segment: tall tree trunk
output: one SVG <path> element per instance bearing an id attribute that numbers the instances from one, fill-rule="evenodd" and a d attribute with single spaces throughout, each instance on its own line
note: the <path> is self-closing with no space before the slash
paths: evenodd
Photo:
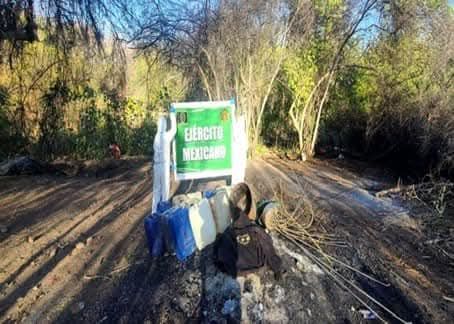
<path id="1" fill-rule="evenodd" d="M 326 88 L 325 89 L 321 102 L 320 102 L 317 114 L 316 121 L 313 134 L 310 150 L 309 152 L 310 156 L 314 156 L 314 152 L 315 146 L 317 140 L 320 121 L 322 111 L 323 107 L 328 95 L 331 84 L 333 79 L 334 72 L 333 70 L 328 79 Z"/>
<path id="2" fill-rule="evenodd" d="M 329 76 L 327 72 L 326 74 L 322 76 L 312 90 L 309 96 L 304 105 L 303 110 L 300 114 L 294 112 L 299 98 L 294 99 L 290 108 L 289 113 L 292 122 L 298 134 L 300 154 L 304 153 L 304 128 L 307 112 L 313 101 L 313 97 L 324 80 Z"/>
<path id="3" fill-rule="evenodd" d="M 267 91 L 263 99 L 262 100 L 258 116 L 257 117 L 257 121 L 255 130 L 254 141 L 256 145 L 260 134 L 262 117 L 270 94 L 275 80 L 281 68 L 281 66 L 283 59 L 283 55 L 282 55 L 271 79 L 268 85 Z"/>
<path id="4" fill-rule="evenodd" d="M 326 99 L 327 99 L 330 87 L 333 80 L 333 77 L 337 69 L 344 49 L 353 35 L 354 35 L 358 27 L 363 20 L 367 14 L 377 2 L 377 0 L 367 0 L 363 7 L 360 16 L 352 26 L 342 42 L 332 62 L 328 72 L 329 76 L 328 82 L 322 99 L 320 103 L 319 108 L 317 113 L 317 117 L 312 140 L 310 151 L 310 155 L 313 156 L 314 154 L 315 145 L 317 140 L 320 120 L 321 115 Z"/>
<path id="5" fill-rule="evenodd" d="M 220 100 L 221 95 L 220 91 L 219 82 L 218 76 L 216 72 L 215 67 L 212 61 L 211 57 L 206 49 L 202 47 L 202 50 L 205 54 L 207 58 L 208 64 L 210 68 L 214 78 L 216 93 L 216 100 Z"/>
<path id="6" fill-rule="evenodd" d="M 201 66 L 197 62 L 197 66 L 201 75 L 204 86 L 207 92 L 208 98 L 211 102 L 212 98 L 212 97 L 208 80 L 206 75 Z"/>

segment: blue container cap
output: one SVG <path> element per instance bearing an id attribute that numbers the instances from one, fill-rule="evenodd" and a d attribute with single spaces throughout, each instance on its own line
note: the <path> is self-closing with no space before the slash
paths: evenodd
<path id="1" fill-rule="evenodd" d="M 204 191 L 203 193 L 203 197 L 208 199 L 214 197 L 216 193 L 216 191 Z"/>

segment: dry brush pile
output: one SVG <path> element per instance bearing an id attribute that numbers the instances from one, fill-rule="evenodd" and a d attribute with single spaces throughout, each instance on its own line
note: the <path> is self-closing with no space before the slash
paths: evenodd
<path id="1" fill-rule="evenodd" d="M 347 270 L 385 287 L 389 287 L 390 285 L 375 278 L 336 258 L 328 251 L 330 247 L 347 248 L 350 244 L 340 238 L 328 232 L 323 226 L 319 217 L 310 203 L 302 193 L 291 193 L 280 185 L 274 192 L 274 199 L 277 203 L 277 207 L 273 213 L 268 213 L 261 218 L 262 221 L 268 230 L 273 231 L 292 243 L 306 255 L 313 263 L 317 265 L 337 284 L 343 289 L 348 292 L 363 306 L 364 306 L 371 316 L 377 318 L 386 324 L 387 320 L 383 316 L 374 309 L 374 307 L 378 308 L 400 323 L 409 323 L 406 321 L 364 290 L 354 281 L 348 278 L 340 269 Z"/>
<path id="2" fill-rule="evenodd" d="M 425 208 L 429 212 L 424 214 L 423 223 L 425 232 L 428 238 L 425 242 L 425 245 L 433 247 L 451 266 L 454 265 L 454 232 L 453 228 L 454 220 L 454 182 L 446 179 L 442 179 L 428 174 L 420 183 L 409 185 L 401 185 L 399 180 L 397 185 L 393 188 L 377 192 L 376 196 L 380 198 L 387 196 L 393 197 L 398 197 L 410 203 L 415 203 Z"/>

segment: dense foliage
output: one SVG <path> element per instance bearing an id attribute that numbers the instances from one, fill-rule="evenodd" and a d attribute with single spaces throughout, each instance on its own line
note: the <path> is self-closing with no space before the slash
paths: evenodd
<path id="1" fill-rule="evenodd" d="M 135 56 L 134 51 L 125 51 L 125 57 L 121 58 L 107 45 L 102 52 L 90 51 L 82 44 L 71 48 L 70 52 L 62 54 L 56 46 L 47 41 L 46 36 L 42 35 L 43 41 L 25 44 L 20 54 L 10 63 L 3 57 L 0 74 L 0 156 L 4 158 L 16 154 L 34 154 L 41 158 L 52 159 L 59 157 L 84 158 L 102 158 L 107 156 L 109 144 L 117 143 L 126 155 L 150 154 L 155 130 L 155 116 L 166 109 L 170 100 L 178 100 L 184 93 L 184 86 L 181 76 L 175 69 L 146 54 Z"/>
<path id="2" fill-rule="evenodd" d="M 2 34 L 0 62 L 0 157 L 29 153 L 48 159 L 66 156 L 80 158 L 103 158 L 110 143 L 118 143 L 125 154 L 148 154 L 152 147 L 156 116 L 167 109 L 170 102 L 182 100 L 211 100 L 235 98 L 240 112 L 246 116 L 252 152 L 260 143 L 292 150 L 307 156 L 329 151 L 365 158 L 390 162 L 417 174 L 435 170 L 452 176 L 454 161 L 454 12 L 446 0 L 342 1 L 299 0 L 151 1 L 153 5 L 140 1 L 113 1 L 95 0 L 92 7 L 77 6 L 70 14 L 55 11 L 48 1 L 37 1 L 47 10 L 41 21 L 31 11 L 30 2 L 23 6 L 24 14 L 20 14 L 20 2 L 13 8 L 5 7 L 3 27 L 29 26 L 32 19 L 39 27 L 31 41 L 17 38 L 19 33 Z M 103 41 L 101 36 L 103 18 L 111 23 Z M 90 22 L 85 19 L 91 12 L 95 13 Z M 97 10 L 109 7 L 113 10 Z"/>

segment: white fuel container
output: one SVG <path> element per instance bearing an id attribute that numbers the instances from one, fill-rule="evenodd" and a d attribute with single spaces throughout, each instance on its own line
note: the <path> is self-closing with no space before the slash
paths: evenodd
<path id="1" fill-rule="evenodd" d="M 217 190 L 217 191 L 214 197 L 210 198 L 210 203 L 213 214 L 216 227 L 217 233 L 223 233 L 231 223 L 232 220 L 230 207 L 229 203 L 228 192 L 225 188 Z"/>
<path id="2" fill-rule="evenodd" d="M 201 250 L 208 245 L 214 242 L 216 238 L 216 227 L 211 209 L 208 200 L 205 198 L 200 201 L 199 205 L 198 203 L 190 207 L 189 212 L 189 218 L 193 234 L 197 248 Z"/>

